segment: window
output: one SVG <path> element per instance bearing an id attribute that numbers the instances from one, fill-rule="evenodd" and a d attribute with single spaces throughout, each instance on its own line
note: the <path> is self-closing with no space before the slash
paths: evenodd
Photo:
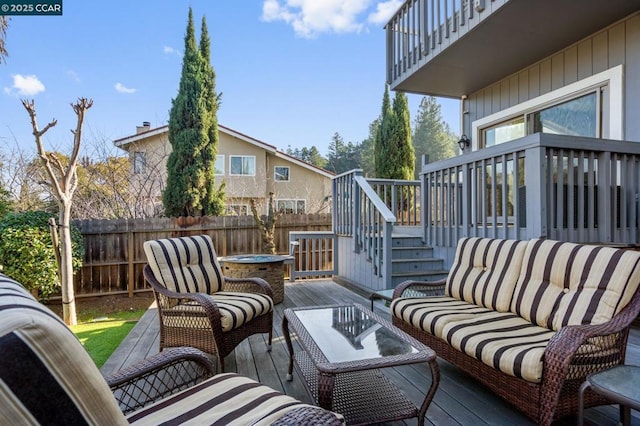
<path id="1" fill-rule="evenodd" d="M 146 171 L 146 152 L 134 152 L 133 161 L 134 174 L 144 174 Z"/>
<path id="2" fill-rule="evenodd" d="M 304 214 L 306 211 L 306 200 L 286 199 L 276 200 L 276 209 L 280 212 L 284 214 Z"/>
<path id="3" fill-rule="evenodd" d="M 598 97 L 596 91 L 591 93 L 533 113 L 531 116 L 533 133 L 539 132 L 589 137 L 597 137 L 597 104 Z"/>
<path id="4" fill-rule="evenodd" d="M 235 156 L 231 155 L 230 158 L 230 175 L 236 175 L 255 176 L 255 156 Z"/>
<path id="5" fill-rule="evenodd" d="M 487 147 L 510 141 L 537 132 L 578 136 L 614 139 L 621 140 L 623 133 L 623 66 L 620 65 L 543 95 L 537 97 L 478 120 L 472 123 L 473 133 L 479 142 L 476 147 Z"/>
<path id="6" fill-rule="evenodd" d="M 226 214 L 230 216 L 241 216 L 248 215 L 249 209 L 250 208 L 246 205 L 237 205 L 231 204 L 226 206 Z"/>
<path id="7" fill-rule="evenodd" d="M 526 135 L 524 123 L 524 117 L 517 117 L 517 118 L 500 123 L 484 130 L 484 146 L 487 147 L 495 145 L 522 137 Z"/>
<path id="8" fill-rule="evenodd" d="M 215 175 L 224 175 L 225 173 L 224 160 L 224 155 L 217 155 L 216 160 L 214 167 L 215 171 Z"/>
<path id="9" fill-rule="evenodd" d="M 275 167 L 274 176 L 274 180 L 277 181 L 289 181 L 290 179 L 290 168 L 288 167 L 281 166 L 277 166 Z"/>

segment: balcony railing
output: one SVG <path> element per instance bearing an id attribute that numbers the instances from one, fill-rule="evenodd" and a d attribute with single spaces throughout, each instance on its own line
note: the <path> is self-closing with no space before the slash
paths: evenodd
<path id="1" fill-rule="evenodd" d="M 387 82 L 391 83 L 413 67 L 417 66 L 419 61 L 426 57 L 454 33 L 458 32 L 460 26 L 465 26 L 474 16 L 474 8 L 469 6 L 469 0 L 407 0 L 386 25 L 387 42 Z M 485 0 L 477 0 L 483 4 Z"/>
<path id="2" fill-rule="evenodd" d="M 424 165 L 421 176 L 424 194 L 425 220 L 423 227 L 426 243 L 434 247 L 455 248 L 457 239 L 463 236 L 475 236 L 518 239 L 543 238 L 585 243 L 635 245 L 640 240 L 638 198 L 640 191 L 640 143 L 544 134 L 534 134 L 527 137 L 440 162 Z"/>

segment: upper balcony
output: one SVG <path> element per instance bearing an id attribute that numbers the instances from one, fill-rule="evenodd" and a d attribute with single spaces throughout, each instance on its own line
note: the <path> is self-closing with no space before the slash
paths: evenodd
<path id="1" fill-rule="evenodd" d="M 386 25 L 387 39 L 387 81 L 393 90 L 447 97 L 459 97 L 473 93 L 546 57 L 625 17 L 640 8 L 637 0 L 420 0 L 407 0 Z"/>

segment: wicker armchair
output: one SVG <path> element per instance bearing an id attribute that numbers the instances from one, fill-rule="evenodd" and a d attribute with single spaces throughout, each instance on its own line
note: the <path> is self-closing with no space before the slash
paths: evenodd
<path id="1" fill-rule="evenodd" d="M 273 312 L 272 289 L 266 281 L 260 278 L 232 278 L 223 276 L 211 239 L 208 235 L 145 241 L 144 248 L 148 263 L 144 269 L 144 276 L 153 289 L 157 304 L 160 323 L 160 350 L 170 347 L 191 346 L 216 356 L 220 371 L 224 371 L 224 357 L 231 353 L 238 344 L 251 335 L 258 333 L 268 333 L 267 350 L 271 350 L 273 323 Z"/>
<path id="2" fill-rule="evenodd" d="M 301 402 L 250 379 L 234 373 L 215 374 L 215 366 L 208 355 L 194 348 L 171 348 L 116 373 L 105 379 L 76 337 L 55 314 L 39 303 L 18 283 L 0 274 L 0 385 L 0 425 L 32 424 L 105 425 L 181 423 L 205 424 L 300 424 L 299 419 L 315 424 L 338 425 L 345 424 L 342 416 Z"/>

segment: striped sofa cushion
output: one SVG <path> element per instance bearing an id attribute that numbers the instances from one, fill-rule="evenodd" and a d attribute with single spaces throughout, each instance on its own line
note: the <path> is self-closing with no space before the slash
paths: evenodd
<path id="1" fill-rule="evenodd" d="M 215 425 L 269 425 L 290 411 L 301 407 L 310 406 L 245 377 L 232 373 L 216 374 L 216 376 L 204 382 L 131 414 L 127 419 L 133 425 L 179 424 L 183 423 Z M 335 418 L 342 418 L 337 414 Z"/>
<path id="2" fill-rule="evenodd" d="M 391 315 L 402 320 L 407 323 L 432 335 L 441 337 L 444 326 L 451 322 L 472 318 L 476 318 L 478 314 L 493 312 L 486 308 L 475 305 L 447 296 L 435 296 L 437 297 L 419 298 L 399 298 L 393 300 L 390 307 Z"/>
<path id="3" fill-rule="evenodd" d="M 441 335 L 451 346 L 506 374 L 536 383 L 540 382 L 542 377 L 543 365 L 542 361 L 544 352 L 549 341 L 555 333 L 543 327 L 536 326 L 512 313 L 491 312 L 478 315 L 474 318 L 450 322 L 443 327 Z"/>
<path id="4" fill-rule="evenodd" d="M 197 292 L 209 294 L 219 291 L 223 284 L 223 277 L 211 238 L 207 235 L 173 238 L 147 241 L 143 244 L 148 263 L 156 278 L 170 290 L 175 292 L 184 293 L 188 292 L 193 293 Z"/>
<path id="5" fill-rule="evenodd" d="M 463 238 L 458 242 L 454 261 L 447 279 L 445 290 L 445 295 L 477 305 L 501 312 L 508 312 L 525 251 L 527 241 L 475 238 Z"/>
<path id="6" fill-rule="evenodd" d="M 211 295 L 220 311 L 223 333 L 237 328 L 257 317 L 261 315 L 269 313 L 273 310 L 273 303 L 271 298 L 267 295 L 255 293 L 218 292 Z M 171 308 L 170 313 L 167 311 L 160 317 L 165 326 L 181 327 L 185 322 L 185 318 L 189 318 L 190 327 L 206 329 L 210 327 L 210 324 L 201 305 L 194 302 L 181 304 Z"/>
<path id="7" fill-rule="evenodd" d="M 512 303 L 511 311 L 540 326 L 555 330 L 567 325 L 596 324 L 608 321 L 626 305 L 638 288 L 640 281 L 640 252 L 596 246 L 591 246 L 548 240 L 531 240 L 528 244 L 523 263 L 522 271 L 517 284 Z"/>
<path id="8" fill-rule="evenodd" d="M 127 423 L 104 379 L 96 366 L 75 336 L 54 313 L 39 303 L 18 283 L 0 274 L 0 408 L 0 424 L 12 425 L 25 424 L 107 424 L 112 425 Z"/>

